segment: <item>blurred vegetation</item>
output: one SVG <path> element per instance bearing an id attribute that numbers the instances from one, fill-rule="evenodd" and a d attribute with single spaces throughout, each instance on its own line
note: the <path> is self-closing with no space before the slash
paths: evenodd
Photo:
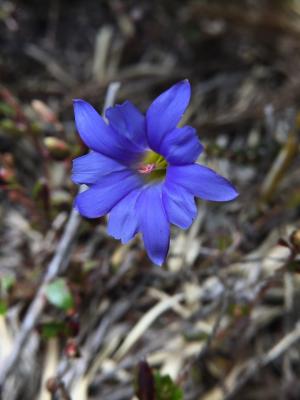
<path id="1" fill-rule="evenodd" d="M 227 204 L 207 204 L 199 201 L 199 216 L 189 231 L 174 230 L 168 260 L 162 270 L 151 266 L 138 237 L 125 246 L 107 236 L 105 219 L 83 220 L 61 274 L 49 284 L 43 298 L 46 306 L 13 371 L 0 389 L 3 400 L 60 399 L 143 400 L 300 399 L 299 301 L 300 297 L 299 263 L 300 181 L 299 141 L 300 113 L 300 1 L 258 0 L 162 0 L 62 1 L 56 0 L 5 0 L 0 3 L 0 346 L 0 372 L 6 358 L 14 348 L 15 340 L 63 232 L 77 190 L 70 180 L 72 158 L 87 152 L 74 130 L 72 98 L 84 98 L 101 111 L 108 84 L 113 81 L 121 81 L 117 102 L 129 99 L 144 111 L 156 95 L 178 80 L 188 77 L 193 90 L 191 103 L 183 122 L 195 126 L 206 150 L 200 160 L 234 181 L 240 193 L 238 200 Z"/>

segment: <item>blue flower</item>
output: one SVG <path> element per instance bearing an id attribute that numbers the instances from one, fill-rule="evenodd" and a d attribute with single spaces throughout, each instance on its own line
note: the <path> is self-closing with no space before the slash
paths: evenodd
<path id="1" fill-rule="evenodd" d="M 239 195 L 230 182 L 207 167 L 195 163 L 203 149 L 195 130 L 190 126 L 177 127 L 189 103 L 191 91 L 189 81 L 185 80 L 176 84 L 156 98 L 150 106 L 145 116 L 129 101 L 106 110 L 108 125 L 89 103 L 82 100 L 74 100 L 74 107 L 76 126 L 82 140 L 91 151 L 87 154 L 74 160 L 72 178 L 75 183 L 88 185 L 88 189 L 76 196 L 75 205 L 80 214 L 88 218 L 97 218 L 109 213 L 108 228 L 109 234 L 125 243 L 132 239 L 139 231 L 142 235 L 148 255 L 155 264 L 162 265 L 167 255 L 170 239 L 170 223 L 186 230 L 191 225 L 197 214 L 195 196 L 205 200 L 218 201 L 230 201 Z"/>

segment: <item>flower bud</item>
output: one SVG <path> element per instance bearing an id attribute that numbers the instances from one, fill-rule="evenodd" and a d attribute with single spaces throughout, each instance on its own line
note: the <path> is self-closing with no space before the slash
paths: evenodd
<path id="1" fill-rule="evenodd" d="M 36 113 L 37 113 L 44 122 L 52 124 L 58 123 L 58 120 L 56 114 L 52 111 L 50 107 L 40 100 L 34 99 L 31 104 Z"/>
<path id="2" fill-rule="evenodd" d="M 68 358 L 76 358 L 80 356 L 80 353 L 79 348 L 77 342 L 73 339 L 69 339 L 66 345 L 64 350 L 65 354 Z"/>
<path id="3" fill-rule="evenodd" d="M 59 383 L 57 379 L 58 378 L 52 377 L 54 378 L 49 378 L 46 383 L 46 388 L 51 394 L 55 394 L 59 387 Z"/>
<path id="4" fill-rule="evenodd" d="M 56 160 L 61 161 L 66 159 L 70 154 L 70 150 L 67 144 L 62 140 L 55 137 L 48 137 L 44 139 L 44 144 L 48 151 L 51 157 L 52 157 Z"/>
<path id="5" fill-rule="evenodd" d="M 15 179 L 15 176 L 12 170 L 2 167 L 0 167 L 0 185 L 2 184 L 6 184 L 13 183 Z"/>

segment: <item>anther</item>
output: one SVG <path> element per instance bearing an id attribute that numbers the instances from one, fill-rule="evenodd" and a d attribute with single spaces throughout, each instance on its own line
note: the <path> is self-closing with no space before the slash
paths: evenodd
<path id="1" fill-rule="evenodd" d="M 142 174 L 148 174 L 152 172 L 152 171 L 156 169 L 156 165 L 152 163 L 153 164 L 144 164 L 139 166 L 138 168 L 138 172 Z"/>

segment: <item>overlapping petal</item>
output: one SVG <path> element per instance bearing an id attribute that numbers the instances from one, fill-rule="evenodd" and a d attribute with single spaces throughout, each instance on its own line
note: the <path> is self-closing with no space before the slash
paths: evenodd
<path id="1" fill-rule="evenodd" d="M 81 184 L 87 184 L 87 185 L 96 183 L 102 177 L 113 172 L 124 170 L 126 167 L 122 164 L 102 154 L 97 152 L 92 151 L 85 155 L 79 157 L 73 160 L 72 179 L 74 183 Z"/>
<path id="2" fill-rule="evenodd" d="M 142 152 L 147 146 L 145 119 L 144 115 L 129 101 L 127 101 L 122 104 L 107 109 L 106 116 L 109 121 L 110 125 L 118 134 L 122 138 L 126 138 L 132 143 L 130 144 Z"/>
<path id="3" fill-rule="evenodd" d="M 197 160 L 198 157 L 202 151 L 203 147 L 198 138 L 195 129 L 189 126 L 183 126 L 185 127 L 175 129 L 166 134 L 161 143 L 159 151 L 165 157 L 168 162 L 172 164 L 179 165 L 190 164 Z"/>
<path id="4" fill-rule="evenodd" d="M 107 124 L 91 105 L 82 100 L 75 100 L 74 105 L 76 125 L 82 139 L 92 152 L 73 160 L 72 178 L 75 183 L 91 185 L 88 189 L 77 196 L 75 206 L 82 215 L 89 218 L 97 218 L 109 213 L 108 233 L 126 244 L 137 232 L 141 232 L 149 258 L 158 266 L 164 262 L 168 251 L 170 239 L 170 223 L 184 229 L 188 228 L 196 217 L 197 209 L 194 196 L 213 201 L 227 201 L 239 196 L 236 190 L 230 182 L 209 168 L 195 163 L 203 148 L 197 136 L 195 129 L 189 126 L 176 127 L 188 105 L 190 97 L 190 86 L 187 80 L 176 84 L 156 98 L 149 108 L 145 118 L 132 103 L 127 101 L 106 110 Z"/>
<path id="5" fill-rule="evenodd" d="M 126 243 L 134 237 L 138 230 L 138 215 L 136 207 L 137 200 L 142 190 L 141 188 L 134 190 L 127 195 L 119 202 L 113 207 L 109 215 L 108 228 L 108 233 L 116 239 L 120 239 L 123 244 Z"/>
<path id="6" fill-rule="evenodd" d="M 139 229 L 142 233 L 144 242 L 149 258 L 157 265 L 162 265 L 166 257 L 168 251 L 170 238 L 170 229 L 169 224 L 163 204 L 162 197 L 162 184 L 158 184 L 146 187 L 139 196 L 136 207 L 138 211 L 139 221 Z"/>
<path id="7" fill-rule="evenodd" d="M 100 217 L 108 213 L 116 204 L 118 202 L 130 192 L 142 185 L 140 178 L 135 174 L 128 170 L 125 170 L 112 173 L 103 177 L 95 184 L 85 191 L 77 195 L 75 202 L 75 205 L 81 215 L 90 218 L 95 218 Z"/>
<path id="8" fill-rule="evenodd" d="M 175 129 L 189 103 L 191 90 L 189 82 L 185 80 L 174 85 L 155 99 L 149 108 L 146 115 L 146 119 L 148 143 L 154 151 L 159 152 L 160 144 L 167 133 Z"/>
<path id="9" fill-rule="evenodd" d="M 205 200 L 216 201 L 227 201 L 232 200 L 239 195 L 233 185 L 229 181 L 212 170 L 202 165 L 196 164 L 180 166 L 168 166 L 166 180 L 170 183 L 176 184 L 185 188 L 192 194 Z"/>
<path id="10" fill-rule="evenodd" d="M 86 146 L 95 151 L 122 162 L 127 163 L 136 158 L 136 149 L 128 147 L 124 152 L 124 146 L 122 146 L 122 139 L 107 125 L 103 119 L 91 105 L 83 100 L 78 99 L 74 101 L 74 110 L 76 126 L 81 138 L 86 145 Z"/>
<path id="11" fill-rule="evenodd" d="M 195 202 L 194 196 L 188 191 L 181 186 L 171 183 L 167 181 L 163 187 L 163 202 L 164 206 L 167 216 L 169 222 L 183 229 L 187 229 L 191 225 L 197 214 L 197 208 Z"/>

